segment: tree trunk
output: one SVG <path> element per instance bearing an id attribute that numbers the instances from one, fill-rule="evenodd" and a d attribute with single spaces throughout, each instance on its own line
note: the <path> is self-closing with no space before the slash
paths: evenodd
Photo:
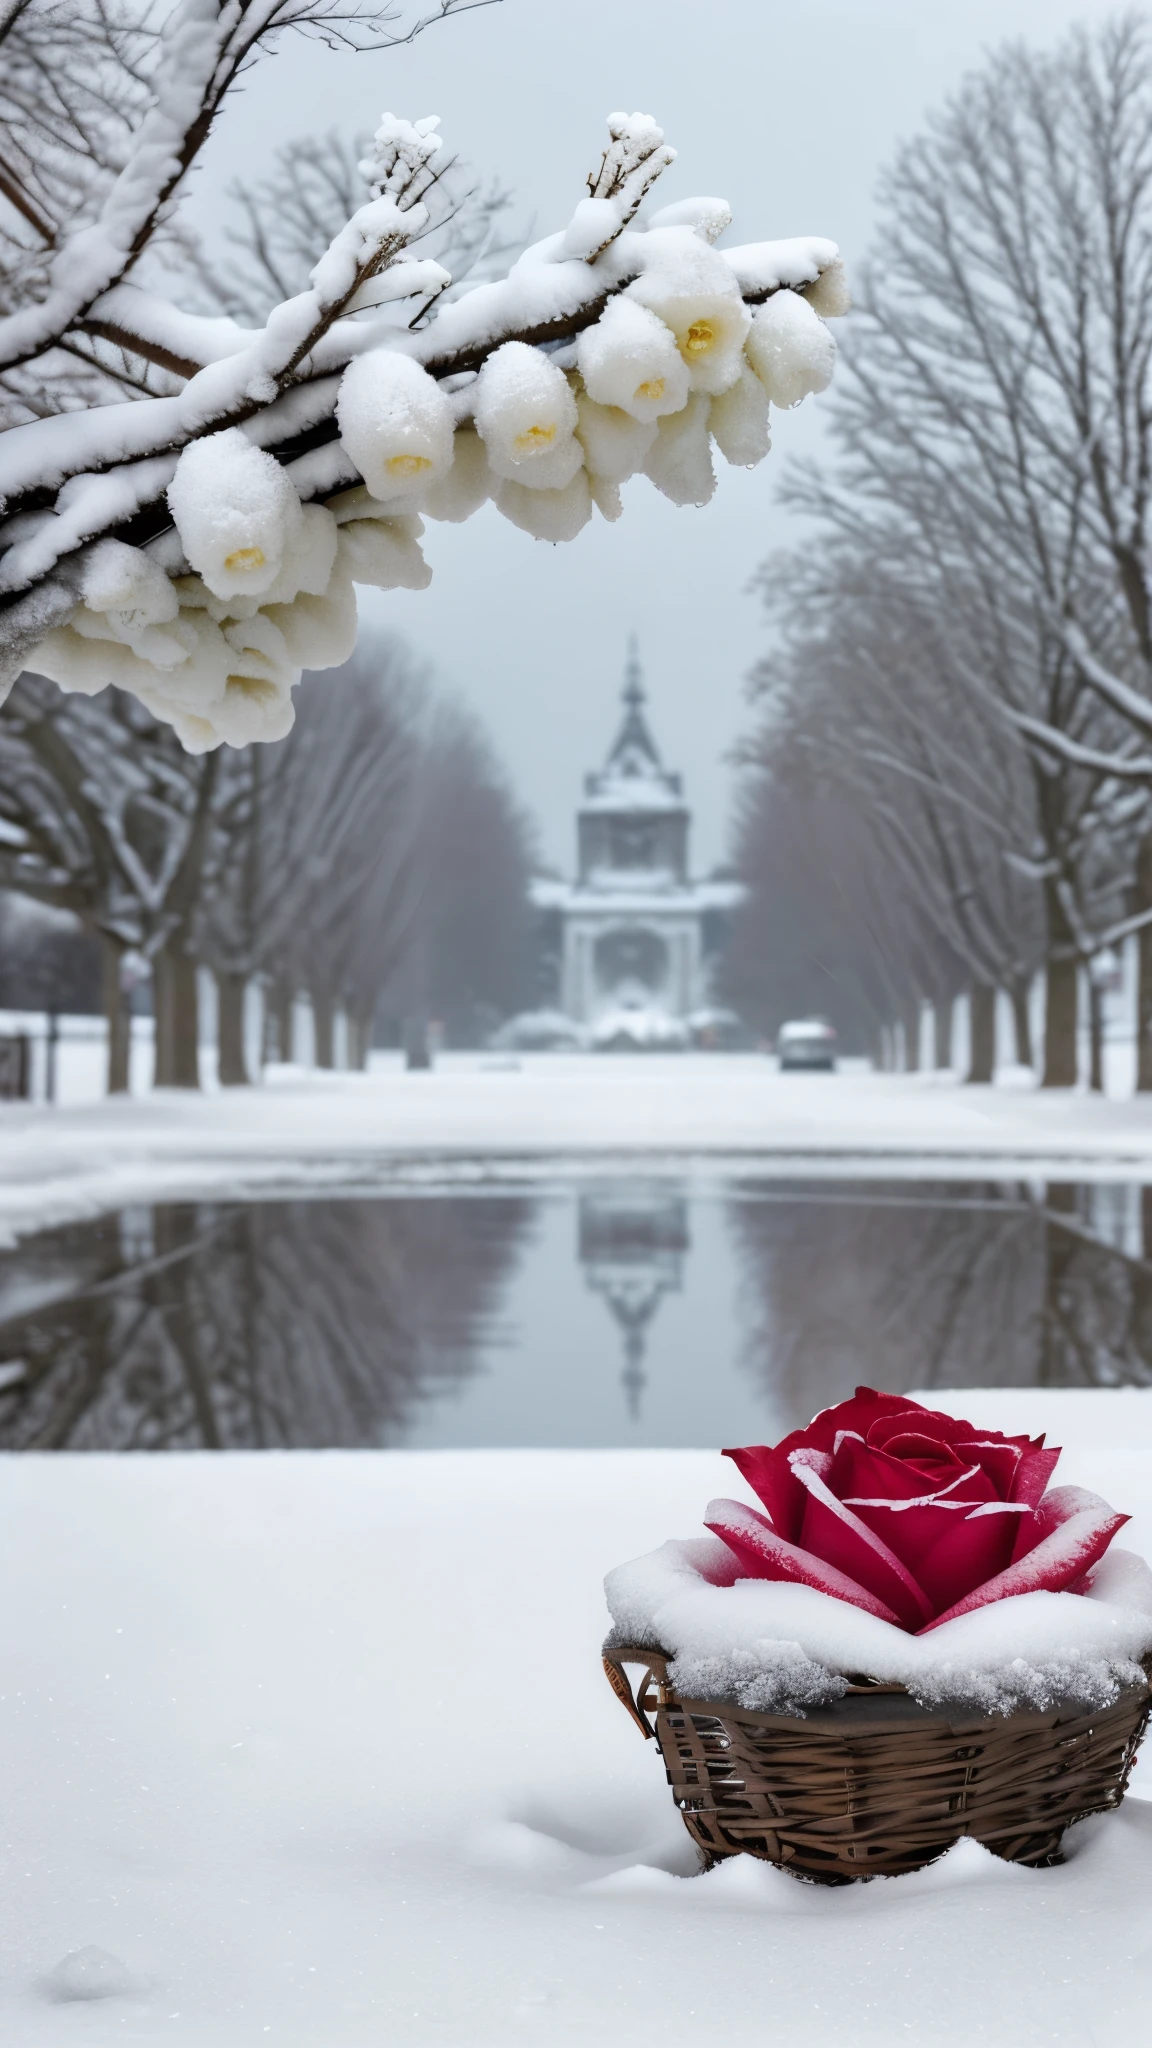
<path id="1" fill-rule="evenodd" d="M 1078 1077 L 1077 1034 L 1078 1030 L 1078 965 L 1074 959 L 1049 960 L 1046 979 L 1045 1022 L 1045 1057 L 1041 1086 L 1045 1088 L 1075 1087 Z M 1048 940 L 1050 950 L 1070 944 L 1072 937 L 1062 903 L 1050 881 L 1045 887 Z"/>
<path id="2" fill-rule="evenodd" d="M 130 1091 L 131 1011 L 126 992 L 122 986 L 121 971 L 125 949 L 119 941 L 108 933 L 101 933 L 102 962 L 102 1002 L 107 1031 L 107 1091 L 110 1095 Z"/>
<path id="3" fill-rule="evenodd" d="M 970 994 L 970 1050 L 968 1083 L 990 1083 L 993 1078 L 995 1055 L 995 1034 L 996 992 L 994 987 L 980 984 L 972 987 Z"/>
<path id="4" fill-rule="evenodd" d="M 937 998 L 934 1005 L 934 1060 L 936 1069 L 950 1069 L 952 1064 L 953 1019 L 954 999 L 950 996 Z"/>
<path id="5" fill-rule="evenodd" d="M 432 1067 L 427 1018 L 422 1015 L 406 1019 L 403 1026 L 403 1039 L 406 1069 L 413 1071 L 426 1071 Z"/>
<path id="6" fill-rule="evenodd" d="M 1029 985 L 1025 984 L 1013 986 L 1010 995 L 1013 1018 L 1016 1063 L 1031 1069 L 1034 1062 L 1034 1052 L 1032 1038 L 1029 997 Z"/>
<path id="7" fill-rule="evenodd" d="M 217 999 L 218 1077 L 220 1086 L 247 1086 L 250 1082 L 246 1061 L 245 1038 L 245 998 L 247 982 L 245 975 L 217 971 L 215 975 Z"/>
<path id="8" fill-rule="evenodd" d="M 904 1012 L 903 1021 L 904 1049 L 904 1070 L 910 1072 L 918 1071 L 920 1063 L 920 1042 L 921 1006 L 918 998 L 909 1002 Z"/>
<path id="9" fill-rule="evenodd" d="M 349 1010 L 347 1019 L 348 1037 L 348 1054 L 349 1066 L 358 1071 L 366 1071 L 372 1046 L 373 1018 L 371 1013 Z"/>
<path id="10" fill-rule="evenodd" d="M 1137 1090 L 1142 1092 L 1152 1091 L 1152 923 L 1140 929 L 1138 941 L 1137 1049 Z M 1144 837 L 1138 851 L 1136 869 L 1135 912 L 1152 911 L 1152 832 Z"/>
<path id="11" fill-rule="evenodd" d="M 172 1042 L 172 1002 L 170 984 L 169 962 L 163 953 L 153 956 L 151 967 L 154 1046 L 153 1087 L 170 1086 L 173 1067 Z"/>
<path id="12" fill-rule="evenodd" d="M 315 1063 L 318 1068 L 329 1070 L 334 1068 L 334 1003 L 330 992 L 310 991 L 314 1023 Z"/>
<path id="13" fill-rule="evenodd" d="M 1090 974 L 1088 980 L 1090 1068 L 1089 1073 L 1089 1088 L 1095 1092 L 1104 1092 L 1104 1010 L 1103 993 Z"/>
<path id="14" fill-rule="evenodd" d="M 264 1046 L 264 1059 L 288 1063 L 293 1060 L 295 1049 L 294 1041 L 295 1003 L 294 989 L 288 982 L 276 981 L 268 988 L 265 1013 Z"/>
<path id="15" fill-rule="evenodd" d="M 175 941 L 156 956 L 153 968 L 153 982 L 156 1038 L 154 1085 L 198 1089 L 200 1085 L 199 1070 L 199 1011 L 196 965 Z"/>

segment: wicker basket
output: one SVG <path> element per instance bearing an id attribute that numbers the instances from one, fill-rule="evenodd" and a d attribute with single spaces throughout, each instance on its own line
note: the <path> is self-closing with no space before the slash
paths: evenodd
<path id="1" fill-rule="evenodd" d="M 682 1819 L 709 1867 L 718 1859 L 745 1852 L 812 1880 L 836 1883 L 912 1871 L 938 1858 L 962 1836 L 971 1836 L 1003 1859 L 1039 1867 L 1058 1860 L 1062 1833 L 1075 1819 L 1119 1805 L 1152 1707 L 1149 1682 L 1131 1686 L 1107 1709 L 1090 1713 L 1079 1705 L 993 1717 L 923 1708 L 900 1686 L 855 1682 L 841 1701 L 799 1717 L 750 1711 L 724 1702 L 682 1699 L 668 1679 L 668 1656 L 650 1649 L 618 1646 L 609 1638 L 603 1664 L 613 1689 L 647 1738 L 655 1736 Z M 644 1675 L 635 1695 L 625 1673 L 625 1664 L 643 1665 Z"/>

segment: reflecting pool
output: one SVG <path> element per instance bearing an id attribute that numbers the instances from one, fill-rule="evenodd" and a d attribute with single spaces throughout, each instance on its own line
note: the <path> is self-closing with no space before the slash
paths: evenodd
<path id="1" fill-rule="evenodd" d="M 158 1205 L 40 1234 L 0 1258 L 0 1449 L 94 1449 L 689 1445 L 773 1439 L 864 1380 L 887 1387 L 1152 1384 L 1152 1189 L 1126 1184 L 844 1182 L 560 1177 L 477 1187 L 425 1184 L 379 1195 Z"/>

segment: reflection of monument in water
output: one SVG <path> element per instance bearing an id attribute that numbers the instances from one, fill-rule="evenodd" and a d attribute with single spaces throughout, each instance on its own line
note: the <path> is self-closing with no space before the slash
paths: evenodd
<path id="1" fill-rule="evenodd" d="M 624 1364 L 621 1377 L 631 1418 L 638 1419 L 645 1380 L 644 1363 L 649 1329 L 665 1295 L 681 1291 L 684 1255 L 690 1250 L 687 1202 L 676 1192 L 631 1184 L 617 1191 L 582 1194 L 579 1200 L 579 1257 L 587 1286 L 604 1299 L 621 1333 Z"/>

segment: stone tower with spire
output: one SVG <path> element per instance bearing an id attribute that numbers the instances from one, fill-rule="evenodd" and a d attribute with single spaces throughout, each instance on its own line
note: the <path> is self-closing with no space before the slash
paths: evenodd
<path id="1" fill-rule="evenodd" d="M 558 1000 L 565 1013 L 581 1022 L 594 1025 L 615 1010 L 656 1010 L 682 1020 L 709 1001 L 709 967 L 730 913 L 743 895 L 739 885 L 727 880 L 691 881 L 689 866 L 690 815 L 680 775 L 665 768 L 648 723 L 638 653 L 633 638 L 626 665 L 620 726 L 602 767 L 585 776 L 583 800 L 577 814 L 578 873 L 573 884 L 540 879 L 534 887 L 534 902 L 554 926 L 553 943 L 559 966 Z"/>

